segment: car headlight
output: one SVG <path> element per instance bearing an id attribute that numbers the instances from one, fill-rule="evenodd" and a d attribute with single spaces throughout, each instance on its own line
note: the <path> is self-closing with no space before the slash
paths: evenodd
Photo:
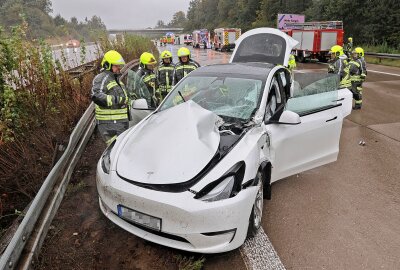
<path id="1" fill-rule="evenodd" d="M 109 174 L 110 170 L 111 162 L 111 156 L 110 158 L 111 152 L 115 144 L 116 140 L 114 140 L 106 149 L 103 154 L 101 160 L 103 161 L 101 162 L 102 168 L 104 173 Z"/>
<path id="2" fill-rule="evenodd" d="M 217 180 L 207 185 L 201 190 L 196 194 L 195 198 L 204 201 L 210 202 L 222 200 L 230 198 L 235 196 L 239 192 L 241 188 L 241 184 L 243 180 L 245 169 L 245 164 L 242 160 L 241 162 L 237 163 L 220 178 Z"/>

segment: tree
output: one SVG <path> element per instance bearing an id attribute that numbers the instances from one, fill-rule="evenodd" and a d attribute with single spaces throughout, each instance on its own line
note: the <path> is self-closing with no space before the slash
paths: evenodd
<path id="1" fill-rule="evenodd" d="M 156 25 L 155 28 L 165 28 L 166 26 L 163 20 L 158 20 Z"/>
<path id="2" fill-rule="evenodd" d="M 186 23 L 187 20 L 184 12 L 183 11 L 179 11 L 174 14 L 172 19 L 170 23 L 167 25 L 170 27 L 184 27 Z"/>

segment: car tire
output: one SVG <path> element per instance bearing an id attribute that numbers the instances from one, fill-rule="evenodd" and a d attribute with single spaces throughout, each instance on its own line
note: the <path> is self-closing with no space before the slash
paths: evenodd
<path id="1" fill-rule="evenodd" d="M 263 207 L 263 181 L 264 179 L 263 174 L 261 170 L 258 170 L 256 178 L 257 176 L 258 183 L 257 185 L 258 189 L 254 204 L 253 205 L 249 220 L 249 224 L 247 233 L 247 237 L 250 238 L 254 237 L 258 232 L 261 226 Z"/>

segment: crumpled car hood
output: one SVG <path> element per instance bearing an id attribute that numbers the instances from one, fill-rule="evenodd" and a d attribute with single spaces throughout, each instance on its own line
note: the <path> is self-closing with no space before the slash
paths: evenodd
<path id="1" fill-rule="evenodd" d="M 181 104 L 161 112 L 154 114 L 138 127 L 133 133 L 126 136 L 126 141 L 118 157 L 116 169 L 118 174 L 125 179 L 146 184 L 167 184 L 180 183 L 188 181 L 197 175 L 210 161 L 217 151 L 220 140 L 220 136 L 218 130 L 218 123 L 222 120 L 219 116 L 210 111 L 204 109 L 193 101 L 188 101 Z"/>

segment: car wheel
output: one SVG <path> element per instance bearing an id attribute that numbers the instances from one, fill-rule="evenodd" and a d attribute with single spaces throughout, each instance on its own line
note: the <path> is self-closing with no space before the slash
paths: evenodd
<path id="1" fill-rule="evenodd" d="M 261 171 L 258 171 L 257 176 L 258 182 L 257 187 L 258 189 L 254 204 L 250 215 L 249 221 L 249 225 L 247 235 L 249 237 L 254 237 L 257 233 L 261 226 L 262 217 L 263 209 L 263 178 L 264 180 L 263 175 Z"/>

